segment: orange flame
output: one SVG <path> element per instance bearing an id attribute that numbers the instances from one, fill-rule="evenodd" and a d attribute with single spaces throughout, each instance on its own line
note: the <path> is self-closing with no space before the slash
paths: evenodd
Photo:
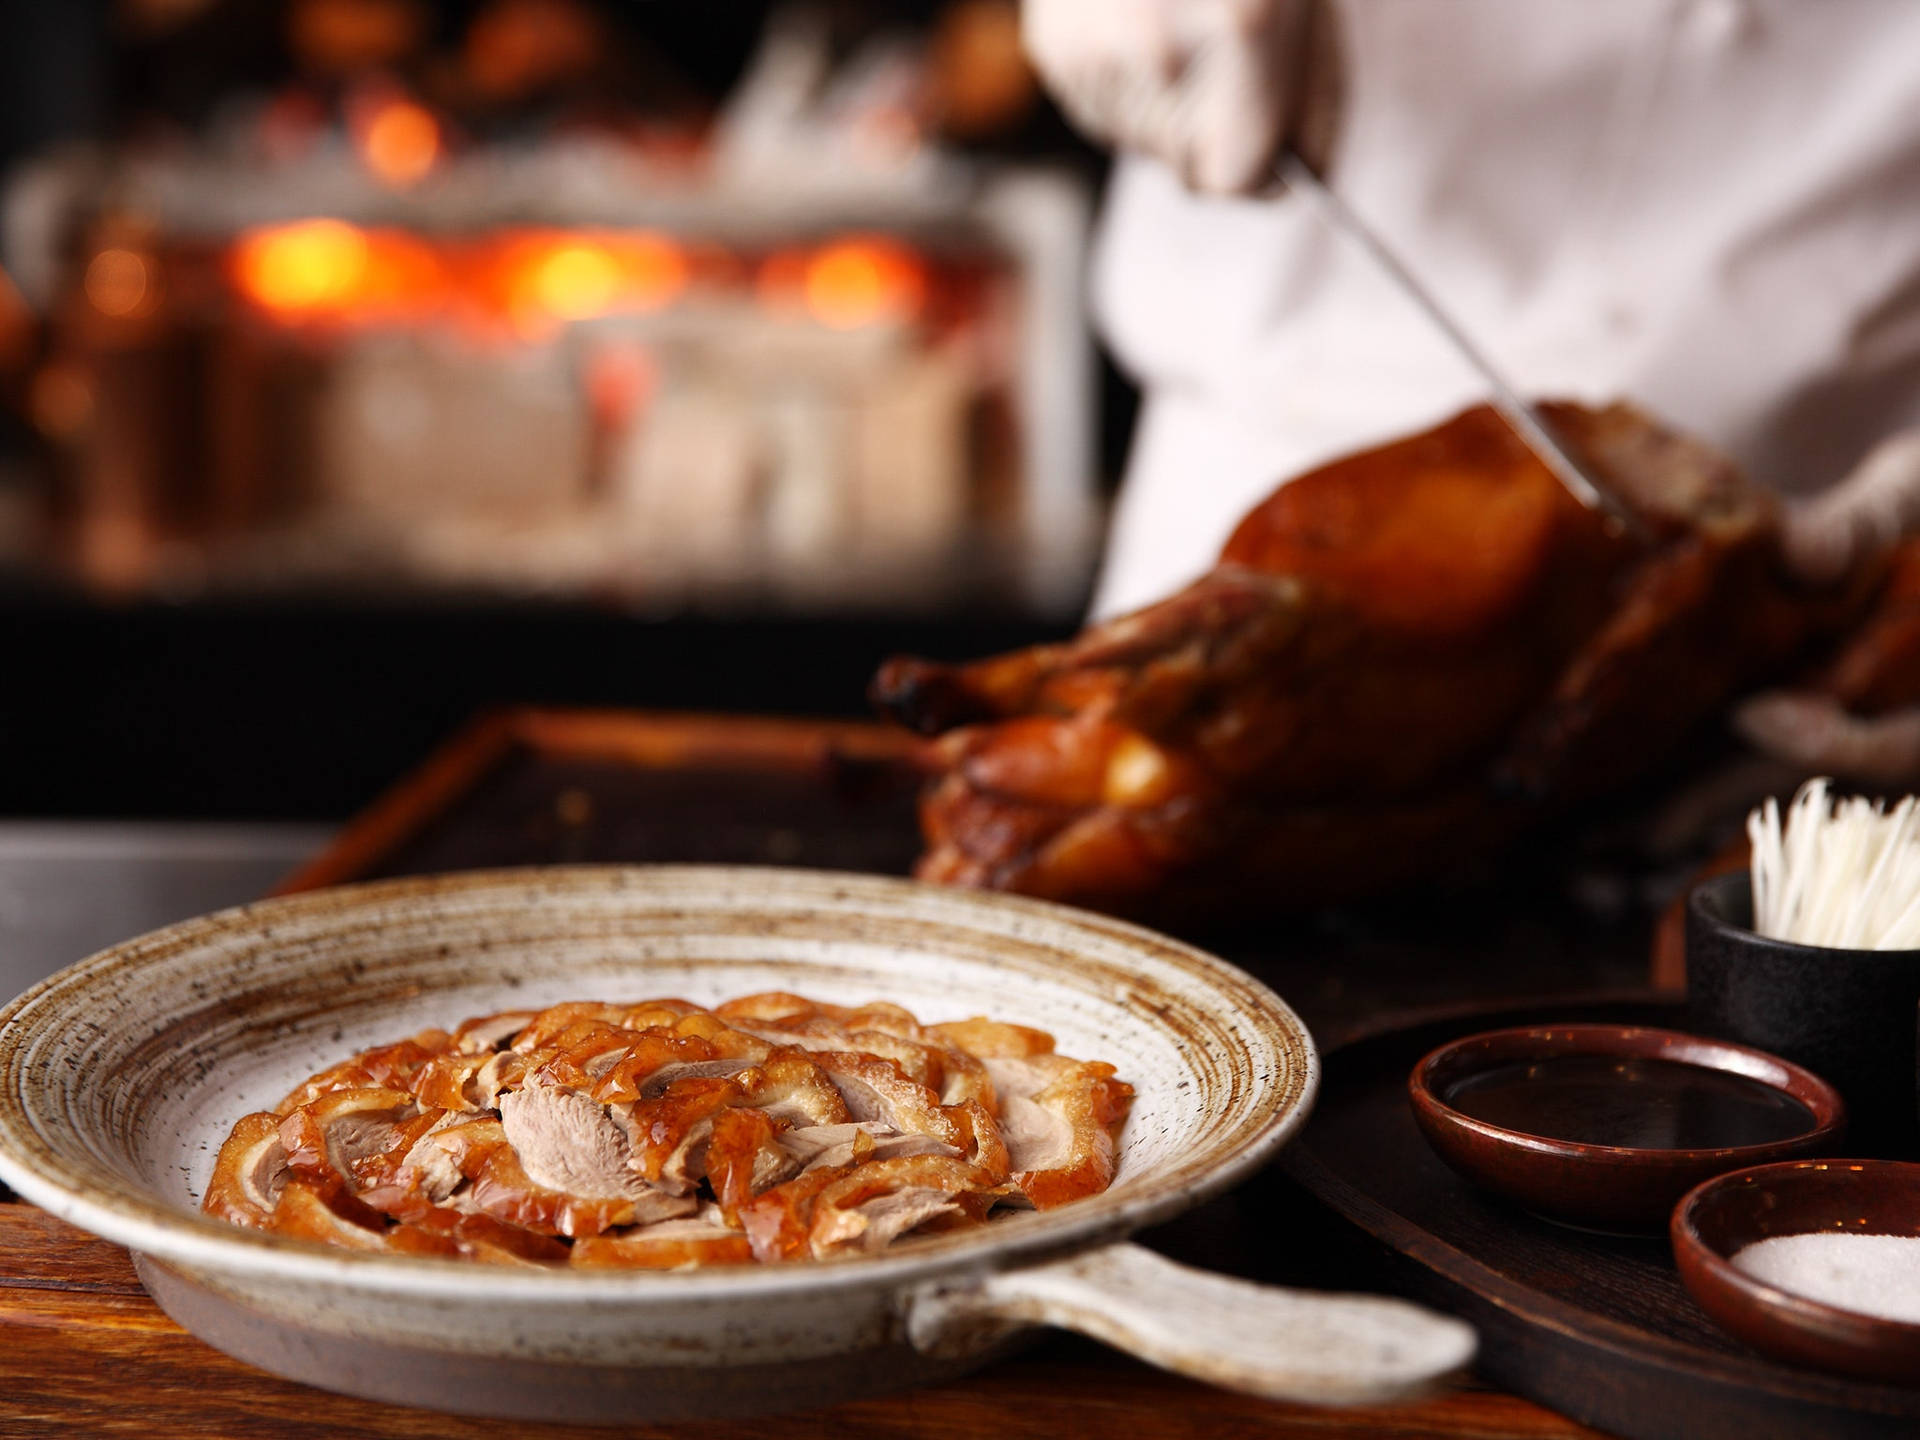
<path id="1" fill-rule="evenodd" d="M 802 287 L 806 307 L 820 323 L 835 329 L 850 329 L 884 320 L 909 320 L 919 313 L 926 296 L 926 275 L 921 260 L 903 245 L 881 237 L 856 237 L 832 243 L 815 252 L 806 265 Z"/>
<path id="2" fill-rule="evenodd" d="M 426 243 L 398 231 L 365 231 L 335 219 L 314 219 L 248 232 L 237 241 L 232 257 L 233 275 L 242 293 L 259 305 L 286 318 L 381 319 L 430 309 L 438 302 L 444 281 L 438 257 Z"/>
<path id="3" fill-rule="evenodd" d="M 689 284 L 690 268 L 685 250 L 669 238 L 652 232 L 582 232 L 523 232 L 506 240 L 499 262 L 506 305 L 518 328 L 525 332 L 542 332 L 556 323 L 576 322 L 616 313 L 650 313 L 671 304 Z"/>
<path id="4" fill-rule="evenodd" d="M 914 320 L 926 307 L 930 283 L 927 262 L 902 242 L 879 236 L 851 236 L 814 247 L 774 251 L 750 271 L 744 258 L 649 231 L 518 229 L 465 239 L 421 237 L 399 230 L 364 229 L 339 220 L 317 218 L 245 232 L 229 254 L 230 276 L 242 297 L 288 321 L 383 322 L 436 315 L 487 332 L 540 340 L 567 325 L 615 314 L 650 314 L 674 303 L 691 288 L 733 290 L 750 274 L 766 306 L 836 329 Z M 151 303 L 157 272 L 137 270 L 118 252 L 103 252 L 89 285 L 90 298 L 108 311 Z"/>

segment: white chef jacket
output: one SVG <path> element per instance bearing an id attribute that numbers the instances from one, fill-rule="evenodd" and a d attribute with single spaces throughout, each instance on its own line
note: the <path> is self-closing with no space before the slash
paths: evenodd
<path id="1" fill-rule="evenodd" d="M 1530 393 L 1600 402 L 1623 397 L 1727 450 L 1756 480 L 1791 494 L 1829 485 L 1881 437 L 1920 422 L 1920 0 L 1336 0 L 1346 63 L 1346 104 L 1328 178 Z M 1143 383 L 1144 399 L 1093 611 L 1103 617 L 1159 599 L 1206 570 L 1239 517 L 1279 481 L 1353 449 L 1423 428 L 1485 397 L 1483 388 L 1375 270 L 1294 200 L 1195 197 L 1157 162 L 1128 158 L 1115 171 L 1093 260 L 1093 304 L 1117 357 Z"/>

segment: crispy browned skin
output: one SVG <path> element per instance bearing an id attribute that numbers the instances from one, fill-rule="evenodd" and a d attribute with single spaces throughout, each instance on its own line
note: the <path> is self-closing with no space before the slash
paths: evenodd
<path id="1" fill-rule="evenodd" d="M 979 1018 L 928 1028 L 895 1004 L 838 1007 L 771 992 L 704 1010 L 675 999 L 620 1006 L 585 1001 L 479 1019 L 357 1054 L 303 1082 L 276 1110 L 242 1117 L 219 1153 L 203 1204 L 211 1216 L 330 1246 L 505 1264 L 657 1269 L 875 1253 L 905 1234 L 981 1224 L 997 1206 L 1044 1208 L 1103 1191 L 1112 1180 L 1115 1135 L 1133 1094 L 1108 1065 L 1059 1057 L 1045 1032 Z"/>
<path id="2" fill-rule="evenodd" d="M 1902 543 L 1887 560 L 1886 577 L 1864 622 L 1854 629 L 1814 681 L 1813 688 L 1829 693 L 1857 715 L 1872 716 L 1920 705 L 1920 537 Z"/>
<path id="3" fill-rule="evenodd" d="M 1782 670 L 1858 603 L 1858 589 L 1820 598 L 1795 593 L 1778 562 L 1775 510 L 1719 457 L 1627 409 L 1546 405 L 1554 426 L 1649 522 L 1650 542 L 1621 537 L 1573 500 L 1491 409 L 1472 409 L 1435 430 L 1339 461 L 1285 485 L 1243 519 L 1212 573 L 1159 605 L 1091 628 L 1072 640 L 956 667 L 896 658 L 880 670 L 872 692 L 884 712 L 932 736 L 933 778 L 923 800 L 923 878 L 1030 893 L 1124 912 L 1160 914 L 1315 903 L 1377 892 L 1489 853 L 1538 818 L 1642 775 L 1739 690 Z"/>

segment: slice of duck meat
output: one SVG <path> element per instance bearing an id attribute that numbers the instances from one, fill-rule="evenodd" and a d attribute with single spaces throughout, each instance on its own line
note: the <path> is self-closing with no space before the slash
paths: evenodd
<path id="1" fill-rule="evenodd" d="M 542 1067 L 542 1076 L 556 1083 L 570 1083 L 583 1088 L 591 1087 L 594 1098 L 604 1102 L 630 1102 L 643 1098 L 657 1098 L 672 1080 L 690 1074 L 731 1075 L 750 1063 L 742 1059 L 722 1057 L 717 1048 L 704 1038 L 660 1031 L 624 1032 L 628 1043 L 612 1065 L 596 1070 L 591 1064 L 574 1068 L 552 1061 Z M 689 1071 L 689 1066 L 708 1068 Z"/>
<path id="2" fill-rule="evenodd" d="M 765 1029 L 764 1034 L 785 1039 L 808 1050 L 863 1052 L 891 1060 L 910 1078 L 936 1092 L 944 1105 L 972 1099 L 992 1107 L 992 1087 L 977 1057 L 932 1028 L 921 1026 L 911 1015 L 895 1006 L 875 1004 L 852 1010 L 821 1007 L 834 1013 L 791 1017 Z"/>
<path id="3" fill-rule="evenodd" d="M 287 1184 L 266 1227 L 274 1233 L 336 1247 L 394 1254 L 454 1259 L 466 1253 L 454 1235 L 408 1223 L 387 1226 L 383 1219 L 341 1192 L 330 1193 L 297 1178 Z"/>
<path id="4" fill-rule="evenodd" d="M 942 1104 L 949 1106 L 970 1102 L 978 1103 L 990 1111 L 995 1103 L 995 1094 L 989 1075 L 980 1059 L 959 1046 L 936 1039 L 932 1042 L 941 1051 L 943 1070 L 942 1083 L 937 1087 Z"/>
<path id="5" fill-rule="evenodd" d="M 977 1017 L 962 1021 L 942 1023 L 928 1028 L 940 1039 L 976 1057 L 982 1058 L 1019 1057 L 1052 1053 L 1055 1046 L 1054 1036 L 1034 1028 Z"/>
<path id="6" fill-rule="evenodd" d="M 986 1105 L 976 1100 L 967 1100 L 946 1108 L 961 1137 L 961 1153 L 966 1160 L 991 1175 L 996 1183 L 1007 1180 L 1012 1169 L 1011 1153 L 999 1121 Z"/>
<path id="7" fill-rule="evenodd" d="M 854 1008 L 813 1001 L 787 992 L 766 992 L 729 1001 L 715 1008 L 715 1016 L 755 1033 L 841 1035 L 857 1031 L 871 1031 L 926 1044 L 934 1037 L 906 1008 L 887 1002 L 872 1002 Z"/>
<path id="8" fill-rule="evenodd" d="M 349 1177 L 364 1199 L 369 1191 L 391 1186 L 418 1144 L 428 1135 L 471 1116 L 464 1112 L 449 1112 L 438 1109 L 426 1109 L 399 1121 L 387 1143 L 376 1151 L 353 1161 Z M 370 1200 L 378 1208 L 386 1208 Z"/>
<path id="9" fill-rule="evenodd" d="M 449 1047 L 452 1038 L 439 1030 L 426 1030 L 409 1039 L 368 1050 L 315 1075 L 287 1095 L 274 1109 L 283 1115 L 337 1090 L 372 1088 L 406 1088 L 415 1072 Z"/>
<path id="10" fill-rule="evenodd" d="M 385 1155 L 403 1140 L 403 1125 L 420 1113 L 416 1100 L 405 1090 L 369 1087 L 333 1091 L 284 1115 L 278 1132 L 290 1167 L 308 1178 L 334 1176 L 350 1179 L 356 1176 L 356 1166 Z"/>
<path id="11" fill-rule="evenodd" d="M 259 1227 L 267 1225 L 290 1173 L 285 1149 L 279 1135 L 281 1116 L 261 1111 L 239 1120 L 218 1153 L 203 1200 L 204 1212 L 234 1223 Z"/>
<path id="12" fill-rule="evenodd" d="M 1036 1055 L 1023 1058 L 989 1058 L 986 1063 L 1000 1097 L 999 1131 L 1008 1149 L 1012 1183 L 1036 1209 L 1048 1209 L 1104 1190 L 1113 1181 L 1115 1153 L 1114 1131 L 1125 1116 L 1133 1094 L 1131 1086 L 1114 1078 L 1114 1068 L 1102 1062 L 1081 1062 L 1054 1055 Z"/>
<path id="13" fill-rule="evenodd" d="M 430 1131 L 415 1142 L 395 1174 L 392 1185 L 368 1192 L 369 1203 L 377 1199 L 388 1212 L 407 1220 L 436 1206 L 484 1216 L 546 1236 L 589 1234 L 613 1227 L 686 1213 L 687 1203 L 653 1190 L 637 1198 L 571 1196 L 536 1183 L 523 1168 L 500 1120 L 490 1116 L 461 1120 Z"/>
<path id="14" fill-rule="evenodd" d="M 824 1014 L 822 1005 L 791 992 L 770 991 L 737 998 L 715 1006 L 711 1012 L 717 1017 L 734 1025 L 772 1025 L 786 1020 L 810 1018 Z"/>
<path id="15" fill-rule="evenodd" d="M 895 1023 L 888 1029 L 842 1026 L 836 1022 L 815 1020 L 807 1023 L 799 1032 L 810 1037 L 803 1042 L 810 1049 L 834 1049 L 876 1055 L 894 1062 L 909 1078 L 933 1091 L 945 1106 L 972 1099 L 990 1107 L 993 1101 L 992 1085 L 979 1059 L 934 1033 L 913 1024 L 914 1035 L 903 1033 L 909 1027 Z M 870 1007 L 860 1015 L 891 1021 L 885 1014 L 874 1015 L 875 1007 Z M 835 1036 L 842 1037 L 838 1045 L 823 1043 Z"/>
<path id="16" fill-rule="evenodd" d="M 682 1217 L 698 1209 L 698 1201 L 692 1197 L 676 1197 L 651 1186 L 631 1197 L 591 1197 L 571 1195 L 536 1184 L 527 1174 L 510 1144 L 503 1144 L 487 1153 L 470 1185 L 451 1196 L 451 1205 L 544 1235 L 577 1237 L 602 1233 L 609 1229 Z"/>
<path id="17" fill-rule="evenodd" d="M 483 1110 L 495 1108 L 500 1092 L 523 1083 L 532 1065 L 528 1057 L 511 1050 L 453 1053 L 435 1057 L 416 1072 L 408 1087 L 423 1106 L 448 1110 Z"/>
<path id="18" fill-rule="evenodd" d="M 683 999 L 671 997 L 640 1001 L 616 1007 L 619 1015 L 615 1022 L 624 1028 L 635 1030 L 654 1028 L 671 1028 L 689 1019 L 699 1020 L 709 1014 L 703 1008 Z"/>
<path id="19" fill-rule="evenodd" d="M 664 1270 L 696 1268 L 709 1265 L 750 1263 L 755 1258 L 746 1234 L 705 1219 L 670 1220 L 642 1228 L 580 1239 L 573 1244 L 570 1263 L 577 1268 L 619 1268 Z"/>
<path id="20" fill-rule="evenodd" d="M 578 1031 L 585 1033 L 590 1026 L 617 1027 L 629 1008 L 593 1001 L 563 1002 L 539 1012 L 512 1038 L 511 1047 L 522 1053 L 530 1053 L 564 1044 L 569 1032 Z"/>
<path id="21" fill-rule="evenodd" d="M 407 1216 L 407 1223 L 390 1232 L 397 1240 L 403 1231 L 423 1232 L 451 1244 L 460 1256 L 488 1263 L 521 1266 L 566 1263 L 570 1250 L 564 1241 L 500 1221 L 492 1216 L 445 1207 L 428 1207 Z"/>
<path id="22" fill-rule="evenodd" d="M 521 1168 L 534 1186 L 589 1201 L 623 1200 L 653 1207 L 656 1188 L 642 1173 L 645 1156 L 636 1153 L 630 1141 L 635 1131 L 619 1123 L 607 1109 L 576 1090 L 559 1086 L 535 1085 L 500 1096 L 501 1125 Z M 691 1193 L 691 1184 L 680 1192 Z"/>
<path id="23" fill-rule="evenodd" d="M 945 1082 L 946 1050 L 883 1031 L 852 1029 L 828 1017 L 809 1017 L 757 1031 L 762 1038 L 811 1052 L 863 1052 L 893 1061 L 909 1079 L 938 1093 Z"/>
<path id="24" fill-rule="evenodd" d="M 386 1250 L 386 1220 L 347 1192 L 343 1184 L 319 1182 L 296 1176 L 286 1180 L 270 1216 L 262 1228 L 275 1233 L 325 1244 L 365 1250 Z"/>
<path id="25" fill-rule="evenodd" d="M 738 1218 L 756 1260 L 765 1263 L 802 1258 L 811 1254 L 810 1235 L 815 1203 L 819 1195 L 855 1171 L 857 1167 L 850 1165 L 813 1169 L 761 1193 L 739 1209 Z"/>
<path id="26" fill-rule="evenodd" d="M 630 1004 L 615 1004 L 595 1001 L 565 1002 L 539 1012 L 512 1040 L 513 1049 L 528 1052 L 575 1043 L 590 1027 L 599 1026 L 635 1031 L 656 1028 L 671 1030 L 688 1017 L 701 1013 L 688 1002 L 673 998 Z"/>
<path id="27" fill-rule="evenodd" d="M 877 1253 L 902 1235 L 924 1226 L 946 1227 L 983 1221 L 994 1200 L 995 1180 L 977 1167 L 947 1157 L 915 1156 L 862 1164 L 813 1196 L 808 1238 L 809 1250 L 819 1258 L 844 1253 Z"/>
<path id="28" fill-rule="evenodd" d="M 657 1098 L 614 1109 L 633 1140 L 634 1166 L 648 1181 L 676 1194 L 691 1194 L 704 1174 L 706 1151 L 716 1117 L 745 1101 L 760 1072 L 751 1069 L 734 1078 L 693 1078 L 673 1083 Z"/>
<path id="29" fill-rule="evenodd" d="M 438 1206 L 479 1173 L 488 1154 L 508 1143 L 501 1123 L 493 1116 L 442 1111 L 401 1154 L 397 1145 L 388 1155 L 399 1155 L 389 1169 L 370 1173 L 362 1198 L 369 1204 L 403 1219 L 416 1210 Z"/>
<path id="30" fill-rule="evenodd" d="M 722 1111 L 712 1118 L 703 1159 L 704 1175 L 724 1216 L 731 1218 L 756 1194 L 791 1177 L 802 1168 L 802 1162 L 781 1144 L 783 1125 L 763 1110 L 736 1106 Z"/>
<path id="31" fill-rule="evenodd" d="M 814 1052 L 811 1057 L 837 1088 L 852 1120 L 878 1121 L 897 1131 L 922 1133 L 958 1148 L 962 1137 L 958 1126 L 932 1090 L 909 1079 L 892 1061 L 852 1052 Z"/>
<path id="32" fill-rule="evenodd" d="M 962 1151 L 929 1135 L 913 1132 L 900 1132 L 877 1120 L 789 1129 L 778 1136 L 778 1143 L 803 1169 L 836 1168 L 867 1161 L 929 1155 L 958 1158 Z"/>
<path id="33" fill-rule="evenodd" d="M 452 1033 L 450 1048 L 453 1052 L 464 1055 L 485 1054 L 510 1047 L 514 1039 L 534 1021 L 539 1012 L 516 1010 L 476 1017 L 463 1022 Z"/>
<path id="34" fill-rule="evenodd" d="M 684 1080 L 733 1079 L 756 1067 L 755 1062 L 739 1058 L 720 1058 L 709 1060 L 676 1062 L 663 1065 L 646 1076 L 638 1087 L 637 1099 L 644 1100 L 659 1099 L 673 1086 Z"/>
<path id="35" fill-rule="evenodd" d="M 710 1012 L 696 1009 L 691 1009 L 668 1024 L 663 1021 L 644 1028 L 653 1029 L 683 1037 L 704 1039 L 714 1047 L 716 1055 L 760 1061 L 771 1049 L 768 1043 Z"/>
<path id="36" fill-rule="evenodd" d="M 590 1087 L 633 1058 L 637 1052 L 653 1052 L 678 1039 L 660 1031 L 640 1032 L 617 1026 L 596 1024 L 567 1031 L 553 1045 L 530 1056 L 539 1060 L 537 1075 L 542 1082 L 584 1088 Z M 711 1053 L 702 1042 L 693 1040 L 694 1054 L 701 1058 Z"/>
<path id="37" fill-rule="evenodd" d="M 744 1103 L 762 1110 L 783 1123 L 797 1128 L 844 1123 L 854 1119 L 840 1089 L 814 1059 L 796 1050 L 776 1050 L 757 1068 L 754 1075 L 734 1077 L 744 1094 Z"/>
<path id="38" fill-rule="evenodd" d="M 988 1174 L 962 1160 L 939 1156 L 911 1156 L 809 1171 L 758 1196 L 739 1213 L 742 1225 L 760 1262 L 877 1251 L 902 1234 L 924 1226 L 967 1225 L 983 1220 L 1001 1194 Z"/>

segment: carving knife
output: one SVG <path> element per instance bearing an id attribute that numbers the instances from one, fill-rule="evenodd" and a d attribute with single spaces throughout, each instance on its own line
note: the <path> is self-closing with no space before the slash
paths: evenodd
<path id="1" fill-rule="evenodd" d="M 1275 168 L 1280 181 L 1309 204 L 1323 223 L 1355 245 L 1418 308 L 1489 388 L 1491 403 L 1521 439 L 1579 503 L 1606 516 L 1612 528 L 1645 540 L 1648 532 L 1641 518 L 1564 449 L 1537 410 L 1517 392 L 1496 366 L 1390 248 L 1319 177 L 1292 149 L 1283 150 Z"/>

